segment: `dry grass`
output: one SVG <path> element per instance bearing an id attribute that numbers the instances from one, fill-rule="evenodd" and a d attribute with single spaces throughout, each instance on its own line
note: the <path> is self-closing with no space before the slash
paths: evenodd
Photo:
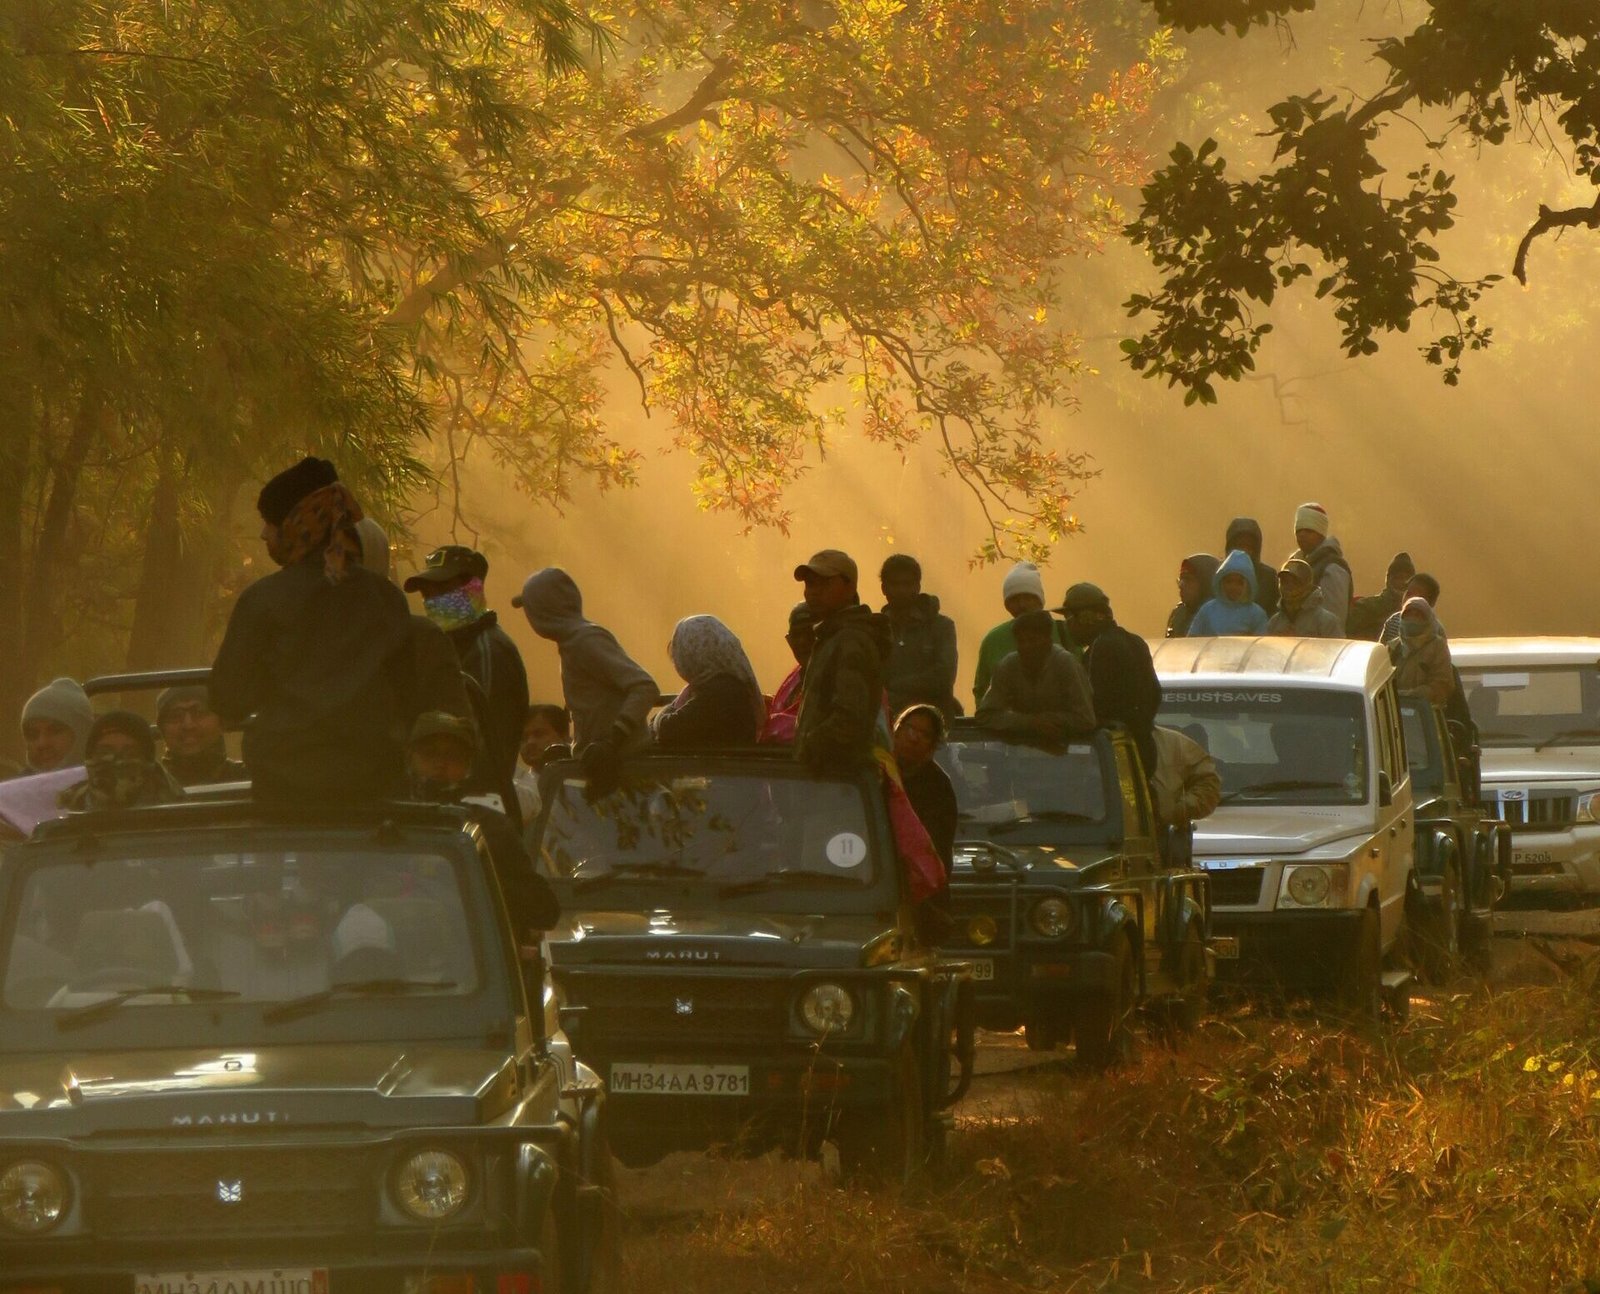
<path id="1" fill-rule="evenodd" d="M 1211 1022 L 1179 1055 L 1149 1045 L 1133 1066 L 1102 1080 L 1052 1072 L 1032 1077 L 1013 1117 L 994 1099 L 984 1101 L 985 1120 L 961 1127 L 941 1181 L 902 1196 L 835 1189 L 809 1178 L 747 1210 L 733 1205 L 695 1221 L 629 1234 L 625 1288 L 668 1294 L 686 1291 L 742 1292 L 1116 1290 L 1167 1291 L 1533 1291 L 1584 1289 L 1584 1277 L 1600 1267 L 1600 1056 L 1591 992 L 1566 981 L 1471 993 L 1420 1007 L 1405 1026 L 1377 1034 L 1304 1020 L 1237 1016 Z"/>

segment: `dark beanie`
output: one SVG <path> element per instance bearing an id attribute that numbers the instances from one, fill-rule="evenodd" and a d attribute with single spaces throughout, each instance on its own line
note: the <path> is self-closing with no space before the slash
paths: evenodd
<path id="1" fill-rule="evenodd" d="M 1396 554 L 1389 564 L 1388 575 L 1393 575 L 1403 573 L 1409 577 L 1416 574 L 1416 568 L 1410 554 L 1403 551 Z"/>
<path id="2" fill-rule="evenodd" d="M 281 525 L 295 506 L 306 496 L 339 480 L 334 464 L 326 460 L 308 456 L 292 467 L 280 473 L 267 482 L 258 496 L 257 507 L 262 519 L 272 526 Z"/>
<path id="3" fill-rule="evenodd" d="M 132 737 L 139 745 L 140 753 L 144 758 L 154 761 L 156 753 L 155 739 L 150 723 L 140 715 L 129 711 L 111 711 L 97 718 L 90 730 L 85 749 L 91 754 L 98 739 L 103 733 L 115 731 Z"/>

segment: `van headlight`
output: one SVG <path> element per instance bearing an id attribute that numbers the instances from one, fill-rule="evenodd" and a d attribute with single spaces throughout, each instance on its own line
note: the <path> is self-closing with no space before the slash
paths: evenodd
<path id="1" fill-rule="evenodd" d="M 431 1148 L 415 1153 L 403 1162 L 393 1177 L 393 1192 L 396 1202 L 407 1216 L 418 1222 L 435 1223 L 445 1221 L 459 1213 L 468 1202 L 471 1180 L 467 1165 L 459 1156 L 447 1150 Z"/>
<path id="2" fill-rule="evenodd" d="M 1281 896 L 1286 898 L 1295 906 L 1311 908 L 1328 907 L 1335 888 L 1335 876 L 1332 868 L 1320 866 L 1297 866 L 1286 868 Z"/>
<path id="3" fill-rule="evenodd" d="M 1071 904 L 1057 898 L 1045 898 L 1035 904 L 1030 913 L 1030 923 L 1037 934 L 1046 938 L 1062 938 L 1071 933 L 1075 925 L 1075 911 Z"/>
<path id="4" fill-rule="evenodd" d="M 16 1234 L 34 1236 L 44 1234 L 58 1225 L 67 1213 L 70 1197 L 69 1183 L 64 1173 L 48 1162 L 32 1159 L 13 1161 L 0 1172 L 0 1223 Z"/>
<path id="5" fill-rule="evenodd" d="M 1600 789 L 1583 793 L 1577 797 L 1574 818 L 1575 823 L 1593 825 L 1600 825 Z"/>
<path id="6" fill-rule="evenodd" d="M 808 988 L 800 998 L 799 1013 L 807 1028 L 820 1035 L 840 1033 L 848 1029 L 854 1014 L 854 1002 L 847 989 L 835 983 L 821 983 Z"/>

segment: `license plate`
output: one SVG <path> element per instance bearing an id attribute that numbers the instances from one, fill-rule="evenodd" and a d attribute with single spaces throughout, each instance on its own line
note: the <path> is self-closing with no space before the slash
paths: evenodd
<path id="1" fill-rule="evenodd" d="M 1240 955 L 1239 941 L 1237 937 L 1227 936 L 1213 936 L 1209 942 L 1209 946 L 1215 957 L 1222 959 L 1238 959 Z"/>
<path id="2" fill-rule="evenodd" d="M 972 960 L 973 973 L 971 978 L 975 981 L 984 982 L 993 981 L 995 976 L 994 963 L 991 959 Z"/>
<path id="3" fill-rule="evenodd" d="M 292 1268 L 181 1272 L 165 1272 L 134 1275 L 134 1294 L 329 1294 L 329 1278 L 327 1269 Z"/>
<path id="4" fill-rule="evenodd" d="M 1512 857 L 1512 867 L 1546 867 L 1553 863 L 1553 857 L 1548 851 L 1514 850 Z"/>
<path id="5" fill-rule="evenodd" d="M 616 1062 L 611 1065 L 609 1090 L 613 1093 L 748 1097 L 750 1090 L 748 1066 L 680 1064 L 649 1064 Z"/>

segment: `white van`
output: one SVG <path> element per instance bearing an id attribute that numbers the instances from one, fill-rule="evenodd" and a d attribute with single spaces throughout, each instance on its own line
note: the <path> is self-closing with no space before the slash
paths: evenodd
<path id="1" fill-rule="evenodd" d="M 1157 722 L 1189 734 L 1209 749 L 1223 778 L 1223 800 L 1213 815 L 1195 825 L 1195 866 L 1209 873 L 1216 948 L 1221 956 L 1237 955 L 1234 976 L 1315 991 L 1333 989 L 1362 1010 L 1376 1011 L 1382 988 L 1401 994 L 1410 975 L 1382 970 L 1405 940 L 1405 907 L 1414 865 L 1413 794 L 1388 650 L 1374 643 L 1322 639 L 1218 637 L 1168 640 L 1150 643 L 1165 697 Z"/>
<path id="2" fill-rule="evenodd" d="M 1513 638 L 1451 639 L 1450 646 L 1477 728 L 1482 757 L 1483 803 L 1509 824 L 1512 835 L 1511 884 L 1513 893 L 1580 898 L 1600 896 L 1600 638 L 1517 637 Z"/>

